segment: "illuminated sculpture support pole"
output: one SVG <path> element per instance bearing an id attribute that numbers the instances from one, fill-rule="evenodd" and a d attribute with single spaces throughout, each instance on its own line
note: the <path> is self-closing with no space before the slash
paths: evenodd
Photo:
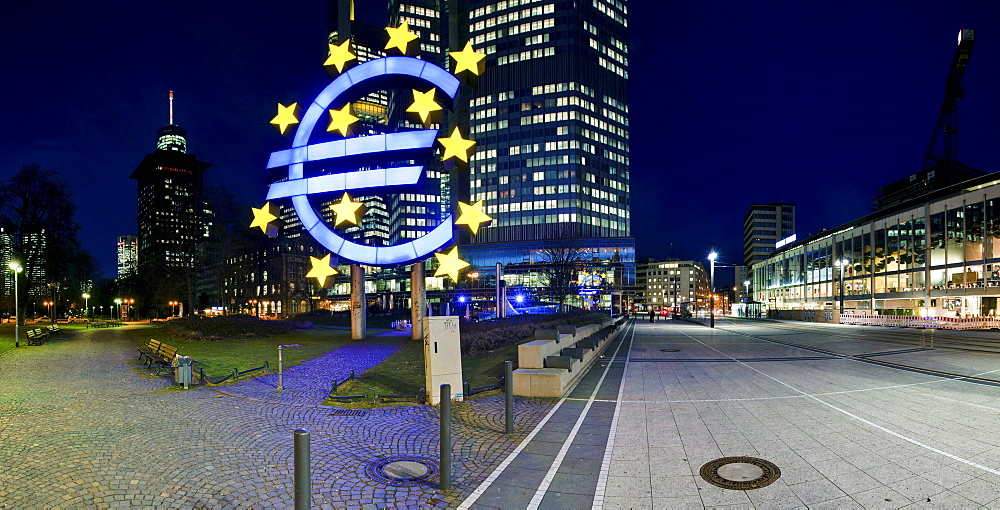
<path id="1" fill-rule="evenodd" d="M 366 305 L 365 282 L 364 271 L 360 264 L 352 263 L 351 266 L 351 328 L 353 340 L 364 340 L 366 336 Z"/>
<path id="2" fill-rule="evenodd" d="M 411 332 L 411 339 L 423 341 L 424 336 L 423 325 L 424 312 L 426 305 L 425 280 L 425 267 L 424 262 L 416 262 L 411 267 L 411 321 L 412 325 Z"/>

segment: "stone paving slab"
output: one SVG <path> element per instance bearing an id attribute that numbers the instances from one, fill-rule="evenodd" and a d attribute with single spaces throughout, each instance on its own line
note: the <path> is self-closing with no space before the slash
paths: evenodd
<path id="1" fill-rule="evenodd" d="M 720 319 L 717 329 L 671 322 L 652 324 L 639 322 L 619 351 L 608 351 L 566 399 L 517 399 L 518 423 L 514 437 L 503 436 L 503 401 L 499 395 L 455 404 L 454 488 L 451 492 L 438 491 L 435 480 L 417 487 L 395 487 L 372 480 L 364 473 L 368 462 L 400 453 L 437 458 L 438 410 L 426 405 L 374 411 L 362 417 L 337 417 L 317 405 L 329 389 L 329 376 L 392 354 L 393 341 L 374 338 L 345 351 L 318 358 L 285 381 L 290 392 L 277 395 L 267 377 L 214 389 L 174 390 L 170 378 L 152 376 L 136 362 L 134 342 L 119 330 L 82 330 L 40 347 L 10 351 L 0 357 L 0 467 L 0 508 L 291 508 L 291 431 L 302 426 L 312 431 L 314 505 L 318 508 L 419 508 L 460 506 L 480 487 L 476 508 L 525 508 L 535 499 L 540 508 L 664 508 L 741 507 L 774 508 L 999 507 L 1000 488 L 1000 389 L 847 359 L 791 359 L 815 355 L 809 345 L 840 353 L 883 353 L 900 347 L 879 341 L 879 332 L 837 327 L 769 329 L 767 323 L 734 323 Z M 723 490 L 697 476 L 702 463 L 734 454 L 756 456 L 778 463 L 783 475 L 768 487 L 747 491 Z M 881 355 L 882 359 L 975 372 L 997 369 L 1000 355 L 937 350 Z M 487 484 L 503 461 L 510 465 Z M 537 491 L 548 474 L 548 490 Z"/>

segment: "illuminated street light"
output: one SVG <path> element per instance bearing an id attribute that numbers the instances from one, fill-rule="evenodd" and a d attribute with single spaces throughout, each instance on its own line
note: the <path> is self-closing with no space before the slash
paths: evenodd
<path id="1" fill-rule="evenodd" d="M 714 316 L 714 272 L 715 262 L 718 256 L 716 252 L 712 251 L 708 256 L 710 263 L 710 327 L 714 328 L 715 323 Z"/>
<path id="2" fill-rule="evenodd" d="M 12 261 L 7 265 L 14 273 L 14 283 L 15 305 L 15 347 L 19 347 L 19 327 L 21 318 L 21 314 L 19 309 L 18 274 L 22 272 L 23 268 L 16 262 Z"/>
<path id="3" fill-rule="evenodd" d="M 843 259 L 839 259 L 834 262 L 834 265 L 839 268 L 840 276 L 840 312 L 841 316 L 844 312 L 844 270 L 851 260 L 844 258 Z"/>
<path id="4" fill-rule="evenodd" d="M 82 296 L 85 300 L 84 316 L 88 314 L 87 313 L 89 306 L 89 302 L 90 294 L 88 293 L 83 293 Z"/>
<path id="5" fill-rule="evenodd" d="M 114 300 L 114 303 L 118 305 L 119 313 L 120 316 L 121 314 L 121 307 L 122 301 L 119 297 Z M 112 317 L 114 312 L 114 307 L 112 305 Z M 121 321 L 121 317 L 119 317 L 119 321 Z"/>

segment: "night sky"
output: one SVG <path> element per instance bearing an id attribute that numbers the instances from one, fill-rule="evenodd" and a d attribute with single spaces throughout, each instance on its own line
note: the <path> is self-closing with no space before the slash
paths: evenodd
<path id="1" fill-rule="evenodd" d="M 742 263 L 742 218 L 751 202 L 797 202 L 799 238 L 870 213 L 872 197 L 879 187 L 919 171 L 939 110 L 959 28 L 977 29 L 976 46 L 963 82 L 967 93 L 959 108 L 959 161 L 985 172 L 1000 171 L 1000 1 L 693 1 L 630 0 L 630 70 L 632 226 L 639 257 L 703 259 L 713 244 L 720 252 L 719 264 Z M 188 131 L 189 152 L 212 164 L 206 181 L 225 185 L 241 200 L 258 208 L 264 201 L 264 168 L 269 152 L 286 148 L 288 143 L 269 123 L 277 103 L 308 102 L 330 80 L 324 68 L 327 1 L 227 2 L 176 0 L 169 2 L 57 2 L 7 7 L 0 21 L 4 75 L 0 82 L 3 122 L 0 138 L 0 179 L 33 161 L 58 172 L 73 189 L 84 246 L 98 258 L 105 277 L 115 277 L 115 237 L 136 232 L 136 183 L 127 176 L 155 145 L 155 130 L 168 123 L 167 90 L 175 90 L 175 122 Z M 382 25 L 385 9 L 381 1 L 357 1 L 359 19 Z M 727 283 L 729 271 L 719 271 L 720 282 Z"/>

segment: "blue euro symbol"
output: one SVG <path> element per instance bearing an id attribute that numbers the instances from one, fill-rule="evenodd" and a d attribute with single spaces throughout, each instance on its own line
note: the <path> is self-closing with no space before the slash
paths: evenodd
<path id="1" fill-rule="evenodd" d="M 341 74 L 321 92 L 307 110 L 296 132 L 291 149 L 274 152 L 270 155 L 267 169 L 288 166 L 288 179 L 270 185 L 267 200 L 291 197 L 295 211 L 303 226 L 319 243 L 338 256 L 363 264 L 378 266 L 405 264 L 420 260 L 453 241 L 453 217 L 449 215 L 442 223 L 424 236 L 402 244 L 380 247 L 362 245 L 343 238 L 323 222 L 308 199 L 308 195 L 413 184 L 418 182 L 423 170 L 421 166 L 405 166 L 304 177 L 304 163 L 324 160 L 359 161 L 371 166 L 378 159 L 385 161 L 403 160 L 417 152 L 432 152 L 437 130 L 422 130 L 358 137 L 313 144 L 309 144 L 309 138 L 317 122 L 331 105 L 343 106 L 352 98 L 385 88 L 434 86 L 451 101 L 455 101 L 459 88 L 459 80 L 442 68 L 426 61 L 409 57 L 386 57 L 364 63 Z"/>

